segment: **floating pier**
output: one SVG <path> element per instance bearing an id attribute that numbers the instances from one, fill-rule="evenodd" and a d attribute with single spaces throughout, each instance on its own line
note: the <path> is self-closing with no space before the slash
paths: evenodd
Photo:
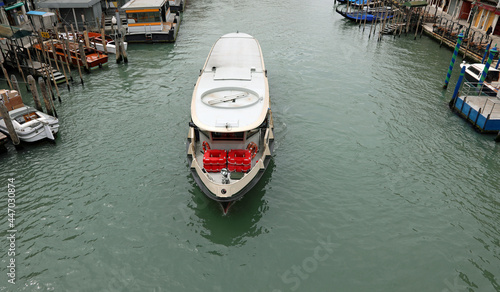
<path id="1" fill-rule="evenodd" d="M 462 89 L 464 94 L 459 96 L 455 96 L 450 103 L 450 107 L 462 117 L 468 121 L 482 133 L 499 133 L 500 129 L 500 100 L 498 96 L 489 96 L 482 92 L 482 87 L 479 87 L 475 84 L 465 82 Z M 457 88 L 461 85 L 457 84 Z"/>

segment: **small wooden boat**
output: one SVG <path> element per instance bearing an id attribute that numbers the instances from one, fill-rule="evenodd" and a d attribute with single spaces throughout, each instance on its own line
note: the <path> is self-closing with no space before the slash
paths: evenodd
<path id="1" fill-rule="evenodd" d="M 65 56 L 67 56 L 66 44 L 63 44 L 63 40 L 52 40 L 43 41 L 43 47 L 39 42 L 33 45 L 34 48 L 40 51 L 44 50 L 48 52 L 50 59 L 56 59 L 60 62 L 66 62 Z M 108 56 L 105 54 L 93 48 L 89 47 L 83 46 L 84 49 L 85 59 L 88 65 L 89 69 L 101 68 L 107 64 L 108 60 Z M 75 66 L 85 66 L 81 58 L 81 54 L 78 43 L 69 42 L 69 46 L 70 58 L 69 63 Z M 52 49 L 52 43 L 55 50 L 55 54 Z"/>
<path id="2" fill-rule="evenodd" d="M 21 97 L 16 90 L 0 90 L 1 101 L 7 108 L 15 130 L 20 140 L 26 142 L 33 142 L 48 138 L 49 140 L 54 140 L 59 128 L 58 119 L 23 104 Z M 4 119 L 0 115 L 0 131 L 6 134 L 9 134 Z"/>
<path id="3" fill-rule="evenodd" d="M 221 203 L 225 213 L 232 202 L 240 199 L 259 181 L 270 162 L 274 147 L 273 121 L 271 110 L 267 75 L 259 43 L 254 37 L 243 33 L 231 33 L 223 36 L 214 44 L 201 71 L 192 96 L 191 109 L 191 119 L 187 142 L 187 155 L 192 175 L 200 188 L 208 198 Z"/>

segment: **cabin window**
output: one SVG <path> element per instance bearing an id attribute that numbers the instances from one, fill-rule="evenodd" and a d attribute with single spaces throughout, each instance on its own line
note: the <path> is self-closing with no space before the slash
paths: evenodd
<path id="1" fill-rule="evenodd" d="M 254 129 L 247 132 L 247 139 L 255 134 L 259 132 L 259 129 Z"/>
<path id="2" fill-rule="evenodd" d="M 487 76 L 485 80 L 485 81 L 489 83 L 498 81 L 499 77 L 499 71 L 489 71 L 487 74 Z"/>
<path id="3" fill-rule="evenodd" d="M 131 22 L 129 20 L 129 23 L 146 23 L 157 22 L 161 22 L 160 13 L 157 11 L 153 12 L 149 12 L 135 13 L 128 13 L 127 15 L 128 19 L 132 19 L 135 21 Z"/>
<path id="4" fill-rule="evenodd" d="M 473 73 L 479 76 L 480 74 L 479 70 L 471 66 L 470 68 L 469 66 L 469 70 Z"/>
<path id="5" fill-rule="evenodd" d="M 212 132 L 212 140 L 216 141 L 219 140 L 224 140 L 243 141 L 244 139 L 244 132 L 226 133 Z"/>

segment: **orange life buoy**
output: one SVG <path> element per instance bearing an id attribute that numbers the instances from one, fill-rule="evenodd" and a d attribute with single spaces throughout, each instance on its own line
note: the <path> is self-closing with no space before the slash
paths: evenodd
<path id="1" fill-rule="evenodd" d="M 204 152 L 211 149 L 209 143 L 206 141 L 204 141 L 202 145 L 203 146 L 203 150 Z"/>
<path id="2" fill-rule="evenodd" d="M 250 142 L 247 147 L 247 150 L 251 150 L 250 151 L 252 155 L 251 158 L 253 159 L 256 155 L 258 151 L 258 147 L 255 142 Z"/>

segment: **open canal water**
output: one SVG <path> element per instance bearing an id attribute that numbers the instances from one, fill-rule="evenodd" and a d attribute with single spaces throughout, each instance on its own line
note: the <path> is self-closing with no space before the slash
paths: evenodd
<path id="1" fill-rule="evenodd" d="M 61 129 L 56 143 L 37 143 L 16 152 L 11 144 L 1 157 L 0 291 L 408 291 L 500 291 L 500 145 L 493 142 L 494 136 L 480 134 L 447 108 L 459 71 L 456 67 L 448 91 L 441 90 L 453 52 L 425 36 L 415 41 L 413 35 L 376 40 L 342 17 L 334 11 L 331 0 L 306 1 L 282 1 L 190 0 L 184 13 L 176 44 L 130 45 L 128 65 L 110 63 L 109 68 L 85 75 L 85 88 L 79 86 L 77 73 L 71 92 L 61 88 L 63 103 L 57 105 Z M 236 30 L 256 36 L 262 47 L 269 78 L 276 139 L 274 159 L 262 181 L 224 216 L 218 204 L 206 200 L 190 175 L 185 152 L 192 90 L 212 44 L 222 35 Z M 7 179 L 15 178 L 15 285 L 8 282 L 9 249 L 7 206 Z M 32 106 L 31 96 L 25 92 L 23 99 Z"/>

